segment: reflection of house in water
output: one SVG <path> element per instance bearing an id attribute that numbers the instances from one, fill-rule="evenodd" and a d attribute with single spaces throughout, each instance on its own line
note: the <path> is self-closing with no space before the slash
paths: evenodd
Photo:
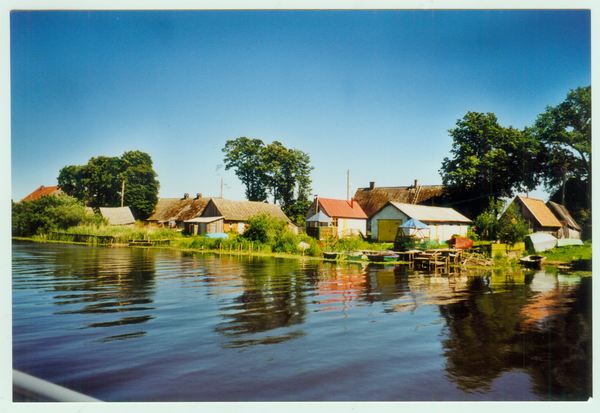
<path id="1" fill-rule="evenodd" d="M 366 293 L 367 289 L 367 281 L 364 272 L 361 267 L 351 266 L 338 266 L 334 263 L 323 263 L 317 293 L 320 305 L 318 311 L 323 311 L 343 309 L 351 307 L 350 303 Z"/>

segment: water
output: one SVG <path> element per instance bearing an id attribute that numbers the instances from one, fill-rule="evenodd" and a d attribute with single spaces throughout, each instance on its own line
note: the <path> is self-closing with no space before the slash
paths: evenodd
<path id="1" fill-rule="evenodd" d="M 14 242 L 13 247 L 13 368 L 107 401 L 481 401 L 587 400 L 591 395 L 591 288 L 592 278 L 542 272 L 477 271 L 435 276 L 417 273 L 402 266 L 361 265 L 258 257 L 199 254 L 166 250 L 92 247 Z"/>

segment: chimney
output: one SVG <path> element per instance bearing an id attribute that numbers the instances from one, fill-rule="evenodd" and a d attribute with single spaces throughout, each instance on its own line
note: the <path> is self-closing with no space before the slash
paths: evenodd
<path id="1" fill-rule="evenodd" d="M 375 188 L 375 182 L 370 182 L 370 190 L 376 189 Z"/>
<path id="2" fill-rule="evenodd" d="M 187 200 L 189 199 L 189 193 L 185 193 L 184 195 L 184 199 Z"/>
<path id="3" fill-rule="evenodd" d="M 351 199 L 351 203 L 350 204 L 351 208 L 353 208 L 354 200 L 353 196 Z"/>
<path id="4" fill-rule="evenodd" d="M 414 180 L 414 186 L 416 189 L 419 185 L 419 180 Z"/>
<path id="5" fill-rule="evenodd" d="M 196 199 L 201 199 L 202 198 L 202 194 L 201 193 L 197 193 Z"/>

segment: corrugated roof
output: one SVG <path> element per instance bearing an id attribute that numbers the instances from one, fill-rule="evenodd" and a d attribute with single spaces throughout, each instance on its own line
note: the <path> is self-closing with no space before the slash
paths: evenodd
<path id="1" fill-rule="evenodd" d="M 540 226 L 547 227 L 562 227 L 562 224 L 560 222 L 552 212 L 544 203 L 542 200 L 535 199 L 519 196 L 515 199 L 519 199 L 523 204 L 532 214 L 538 222 Z"/>
<path id="2" fill-rule="evenodd" d="M 451 208 L 441 207 L 434 207 L 419 205 L 415 205 L 403 203 L 389 202 L 389 203 L 409 217 L 424 222 L 451 222 L 468 223 L 472 222 L 471 220 Z"/>
<path id="3" fill-rule="evenodd" d="M 292 222 L 283 212 L 278 205 L 274 204 L 251 201 L 233 201 L 218 199 L 212 199 L 212 200 L 220 214 L 228 221 L 248 221 L 248 219 L 256 215 L 263 214 L 269 214 L 286 222 Z"/>
<path id="4" fill-rule="evenodd" d="M 59 195 L 64 192 L 57 186 L 51 186 L 49 187 L 41 186 L 30 194 L 21 200 L 24 201 L 33 201 L 39 199 L 43 196 L 52 195 Z"/>
<path id="5" fill-rule="evenodd" d="M 565 221 L 569 227 L 577 230 L 581 230 L 581 228 L 571 216 L 567 209 L 563 206 L 559 204 L 555 203 L 549 200 L 547 204 L 546 204 L 559 220 Z"/>
<path id="6" fill-rule="evenodd" d="M 100 207 L 100 212 L 102 216 L 108 220 L 109 224 L 114 226 L 121 225 L 127 225 L 134 224 L 135 220 L 133 216 L 129 207 L 120 207 L 116 208 Z"/>
<path id="7" fill-rule="evenodd" d="M 184 221 L 198 217 L 201 215 L 211 199 L 211 198 L 188 199 L 176 198 L 163 198 L 158 201 L 155 211 L 152 216 L 148 218 L 148 221 L 166 222 L 173 221 Z"/>
<path id="8" fill-rule="evenodd" d="M 370 217 L 374 214 L 389 201 L 403 203 L 412 204 L 417 191 L 414 185 L 407 187 L 400 187 L 362 188 L 357 189 L 354 197 L 355 201 L 359 203 L 366 215 Z M 418 192 L 416 204 L 424 202 L 434 197 L 442 197 L 443 193 L 443 185 L 421 185 Z"/>
<path id="9" fill-rule="evenodd" d="M 336 218 L 366 219 L 368 218 L 357 201 L 352 201 L 323 198 L 317 198 L 321 208 L 322 208 L 329 217 Z"/>

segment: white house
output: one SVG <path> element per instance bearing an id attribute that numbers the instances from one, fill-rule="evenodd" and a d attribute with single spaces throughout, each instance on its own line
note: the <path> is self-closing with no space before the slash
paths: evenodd
<path id="1" fill-rule="evenodd" d="M 371 217 L 371 238 L 380 242 L 389 242 L 394 241 L 398 226 L 413 218 L 418 220 L 427 225 L 430 230 L 428 235 L 426 230 L 424 235 L 429 237 L 429 239 L 442 243 L 448 240 L 454 235 L 465 237 L 472 221 L 451 208 L 425 206 L 393 202 L 389 201 Z"/>

